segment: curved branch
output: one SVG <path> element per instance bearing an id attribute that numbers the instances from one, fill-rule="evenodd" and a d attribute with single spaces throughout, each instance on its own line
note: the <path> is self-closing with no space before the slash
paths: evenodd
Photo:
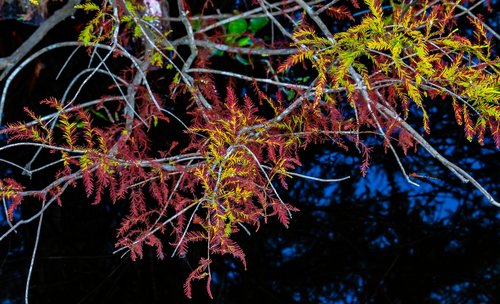
<path id="1" fill-rule="evenodd" d="M 58 10 L 38 27 L 38 28 L 14 53 L 9 56 L 5 58 L 0 58 L 0 70 L 4 70 L 0 76 L 0 81 L 2 81 L 14 66 L 36 46 L 46 35 L 51 29 L 64 20 L 68 17 L 74 14 L 76 10 L 75 6 L 79 4 L 81 0 L 69 0 L 62 8 Z"/>
<path id="2" fill-rule="evenodd" d="M 443 156 L 430 144 L 412 127 L 402 119 L 393 111 L 385 106 L 377 102 L 376 106 L 378 110 L 388 115 L 392 118 L 398 121 L 415 139 L 425 149 L 435 158 L 440 162 L 464 182 L 469 182 L 481 192 L 491 204 L 500 207 L 500 203 L 496 201 L 488 191 L 476 180 L 469 174 L 464 170 L 455 164 L 451 162 Z"/>

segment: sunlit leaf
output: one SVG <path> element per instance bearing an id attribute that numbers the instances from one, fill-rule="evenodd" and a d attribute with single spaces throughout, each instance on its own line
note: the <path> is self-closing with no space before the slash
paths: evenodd
<path id="1" fill-rule="evenodd" d="M 244 37 L 240 38 L 237 42 L 237 45 L 241 47 L 248 46 L 252 45 L 252 39 L 251 41 L 250 37 Z"/>
<path id="2" fill-rule="evenodd" d="M 248 29 L 253 33 L 255 33 L 259 30 L 265 26 L 266 26 L 269 21 L 269 19 L 265 17 L 261 17 L 259 18 L 254 18 L 250 19 L 250 24 Z"/>
<path id="3" fill-rule="evenodd" d="M 240 35 L 246 32 L 247 28 L 247 21 L 244 19 L 238 19 L 229 23 L 228 27 L 229 33 L 229 34 L 236 35 Z"/>

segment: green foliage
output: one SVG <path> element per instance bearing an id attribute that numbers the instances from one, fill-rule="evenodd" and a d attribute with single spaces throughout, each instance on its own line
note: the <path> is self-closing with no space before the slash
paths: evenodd
<path id="1" fill-rule="evenodd" d="M 82 9 L 87 12 L 95 12 L 94 18 L 91 19 L 84 28 L 79 35 L 78 40 L 83 43 L 84 46 L 90 46 L 97 43 L 101 43 L 111 37 L 113 29 L 108 26 L 106 31 L 102 31 L 103 27 L 101 27 L 102 21 L 109 17 L 108 13 L 111 7 L 102 8 L 91 2 L 87 2 L 87 3 L 75 6 L 77 9 Z"/>
<path id="2" fill-rule="evenodd" d="M 251 32 L 255 34 L 258 31 L 264 27 L 268 24 L 269 20 L 267 17 L 261 17 L 257 18 L 251 18 L 249 22 L 250 24 L 248 28 Z"/>
<path id="3" fill-rule="evenodd" d="M 83 4 L 76 5 L 75 8 L 80 9 L 82 9 L 87 12 L 92 11 L 99 11 L 102 9 L 96 4 L 91 2 L 87 2 Z"/>
<path id="4" fill-rule="evenodd" d="M 392 88 L 402 94 L 400 98 L 413 101 L 422 112 L 424 129 L 429 133 L 430 129 L 427 113 L 425 109 L 425 96 L 433 96 L 450 95 L 454 100 L 458 95 L 464 106 L 464 115 L 471 111 L 477 114 L 479 128 L 474 127 L 472 120 L 465 120 L 467 137 L 471 139 L 473 134 L 478 134 L 479 141 L 482 141 L 482 126 L 488 125 L 492 134 L 496 135 L 496 129 L 500 113 L 498 103 L 500 97 L 499 84 L 500 60 L 489 58 L 489 45 L 476 45 L 466 38 L 458 36 L 454 31 L 446 35 L 441 32 L 449 21 L 444 16 L 450 15 L 454 6 L 445 6 L 429 15 L 413 19 L 411 13 L 404 14 L 395 7 L 393 14 L 384 17 L 379 1 L 367 0 L 372 15 L 365 16 L 359 25 L 351 27 L 345 32 L 336 33 L 331 39 L 318 36 L 315 30 L 306 26 L 299 28 L 294 34 L 299 52 L 289 57 L 278 71 L 284 71 L 301 62 L 308 60 L 319 75 L 315 90 L 317 101 L 323 98 L 326 84 L 333 88 L 344 88 L 352 94 L 358 90 L 351 79 L 350 67 L 354 68 L 362 77 L 368 88 L 373 88 L 383 81 L 391 82 Z M 469 58 L 479 58 L 482 69 L 477 69 L 478 64 L 469 64 Z M 484 36 L 484 29 L 477 28 L 476 36 Z M 367 65 L 365 58 L 369 58 L 371 65 Z M 429 7 L 423 6 L 424 11 Z M 408 113 L 406 105 L 404 111 Z"/>
<path id="5" fill-rule="evenodd" d="M 246 20 L 241 18 L 242 19 L 237 19 L 233 21 L 231 21 L 228 25 L 228 33 L 231 35 L 239 36 L 246 32 L 247 30 L 247 22 Z"/>

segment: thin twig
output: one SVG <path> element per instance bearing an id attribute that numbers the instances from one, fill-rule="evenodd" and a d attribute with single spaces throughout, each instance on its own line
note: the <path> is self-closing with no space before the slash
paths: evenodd
<path id="1" fill-rule="evenodd" d="M 277 173 L 279 174 L 295 176 L 309 180 L 328 183 L 345 181 L 346 180 L 352 177 L 351 176 L 341 177 L 343 178 L 330 179 L 326 179 L 314 177 L 307 175 L 301 174 L 294 172 L 288 172 L 290 171 L 282 172 L 278 171 Z M 261 165 L 264 169 L 272 170 L 272 168 L 266 165 Z"/>
<path id="2" fill-rule="evenodd" d="M 395 112 L 383 105 L 379 103 L 376 104 L 377 109 L 385 113 L 391 117 L 396 120 L 413 136 L 415 140 L 435 158 L 440 162 L 464 182 L 469 182 L 481 192 L 491 204 L 500 207 L 500 203 L 498 203 L 486 189 L 469 174 L 464 170 L 458 166 L 451 162 L 443 156 L 430 144 L 412 127 L 408 123 L 398 116 Z"/>
<path id="3" fill-rule="evenodd" d="M 35 242 L 30 262 L 30 264 L 26 281 L 24 298 L 25 300 L 25 304 L 28 304 L 29 296 L 29 288 L 35 261 L 36 254 L 41 236 L 41 227 L 42 225 L 44 212 L 41 212 L 39 220 L 36 235 Z M 43 201 L 42 202 L 42 210 L 45 204 L 45 200 Z"/>
<path id="4" fill-rule="evenodd" d="M 265 177 L 269 185 L 278 199 L 280 203 L 284 206 L 287 211 L 289 217 L 292 218 L 292 214 L 288 207 L 281 198 L 278 192 L 272 183 L 268 175 L 259 161 L 255 155 L 249 148 L 244 145 L 238 145 L 233 147 L 236 148 L 240 147 L 244 149 L 250 154 L 261 171 Z"/>
<path id="5" fill-rule="evenodd" d="M 64 20 L 75 13 L 75 6 L 80 3 L 81 0 L 69 0 L 63 7 L 58 10 L 40 25 L 34 32 L 21 46 L 17 48 L 15 52 L 6 58 L 0 58 L 0 70 L 4 69 L 0 77 L 0 81 L 2 81 L 14 66 L 36 46 L 46 35 L 51 29 Z M 2 105 L 0 108 L 0 114 L 2 113 L 3 107 Z"/>

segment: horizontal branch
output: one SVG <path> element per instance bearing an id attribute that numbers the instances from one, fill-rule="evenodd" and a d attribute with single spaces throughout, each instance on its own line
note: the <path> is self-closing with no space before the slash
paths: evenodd
<path id="1" fill-rule="evenodd" d="M 210 69 L 200 68 L 194 68 L 187 70 L 187 72 L 200 73 L 206 73 L 222 75 L 250 81 L 254 81 L 271 84 L 282 87 L 290 88 L 291 89 L 304 90 L 308 89 L 308 86 L 289 83 L 280 82 L 265 78 L 258 78 L 227 71 Z"/>
<path id="2" fill-rule="evenodd" d="M 278 49 L 254 48 L 238 47 L 221 44 L 216 43 L 204 40 L 194 40 L 193 43 L 197 46 L 211 49 L 215 49 L 228 52 L 235 53 L 257 55 L 265 56 L 288 55 L 298 53 L 298 49 L 294 48 Z M 173 46 L 184 45 L 190 45 L 189 37 L 184 37 L 171 43 Z"/>
<path id="3" fill-rule="evenodd" d="M 348 176 L 340 178 L 332 179 L 328 179 L 313 177 L 311 176 L 288 171 L 285 173 L 278 171 L 277 172 L 278 174 L 289 175 L 299 177 L 301 178 L 315 181 L 328 183 L 335 182 L 346 181 L 344 180 L 350 179 L 351 176 Z M 265 165 L 261 165 L 264 169 L 272 170 L 273 168 L 269 166 Z"/>

